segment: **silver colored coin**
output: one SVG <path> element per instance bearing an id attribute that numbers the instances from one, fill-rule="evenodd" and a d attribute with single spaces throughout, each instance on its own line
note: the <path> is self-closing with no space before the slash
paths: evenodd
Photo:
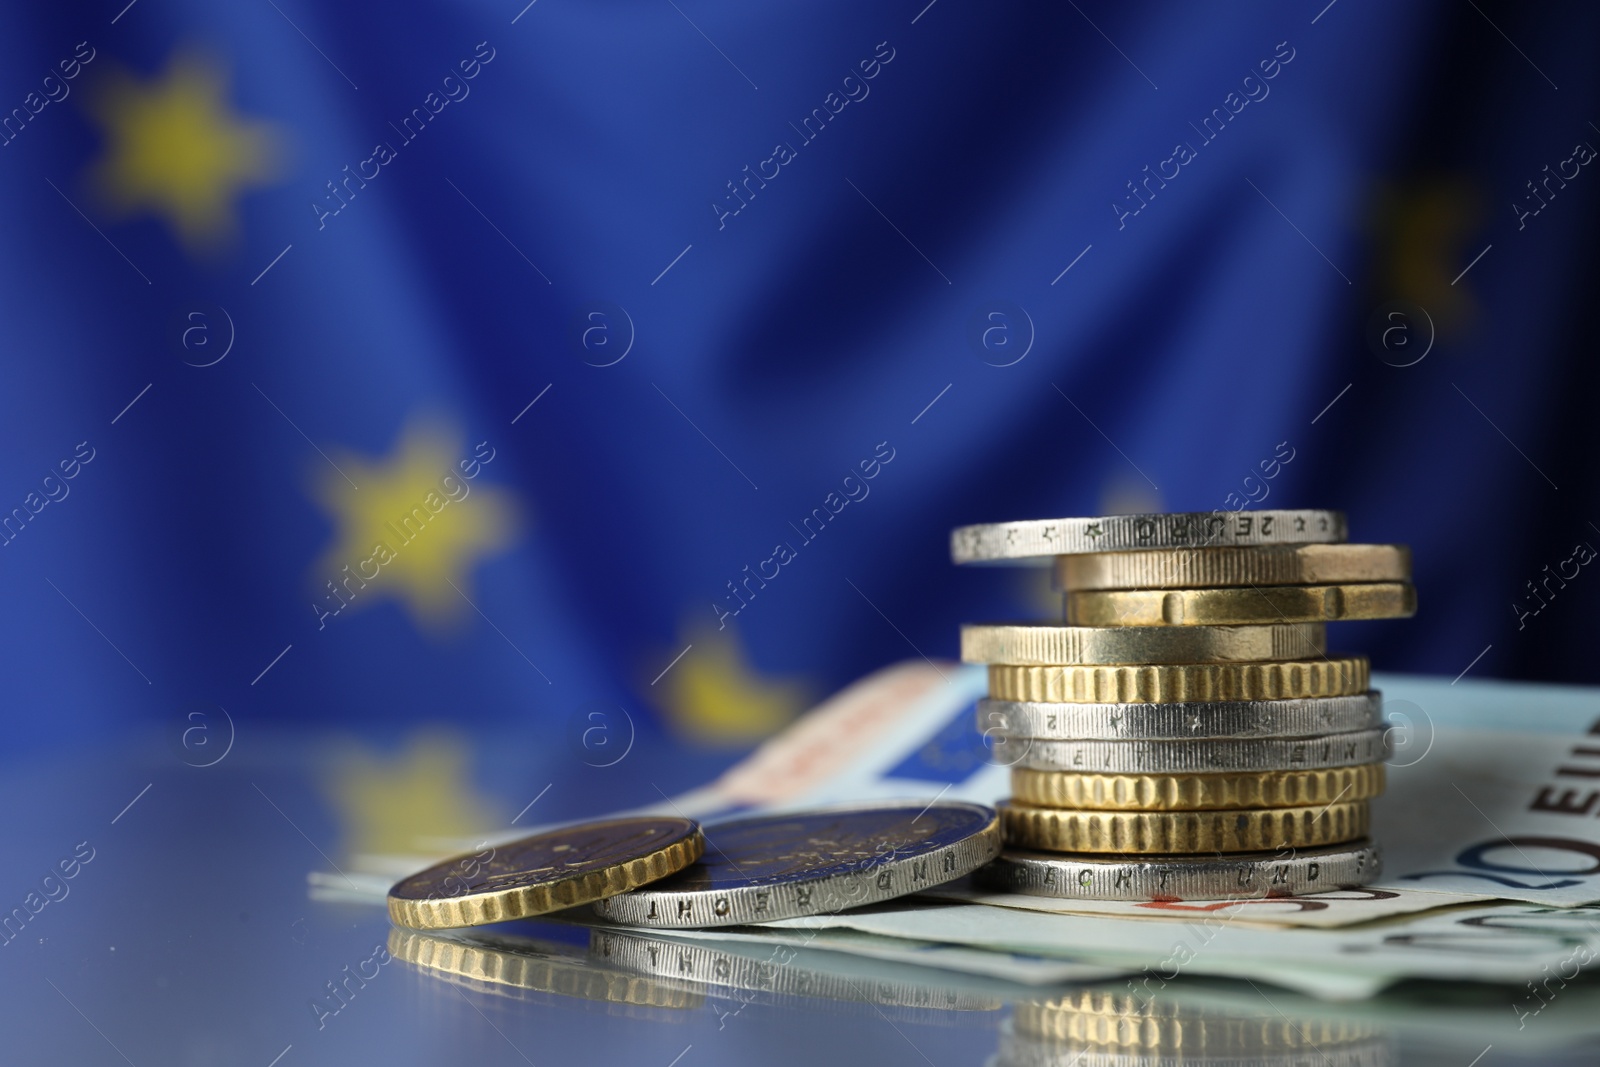
<path id="1" fill-rule="evenodd" d="M 741 819 L 710 827 L 706 852 L 699 863 L 648 886 L 594 903 L 593 910 L 602 918 L 621 925 L 692 928 L 733 925 L 831 913 L 916 892 L 968 874 L 1000 853 L 1001 837 L 997 814 L 990 807 L 958 802 L 888 801 Z"/>
<path id="2" fill-rule="evenodd" d="M 909 977 L 880 977 L 865 981 L 859 974 L 838 973 L 817 969 L 818 953 L 785 945 L 716 944 L 602 928 L 590 932 L 589 957 L 605 965 L 684 984 L 712 995 L 721 993 L 746 1002 L 755 995 L 781 999 L 807 997 L 891 1007 L 956 1011 L 998 1011 L 1005 1002 L 995 994 L 972 992 Z"/>
<path id="3" fill-rule="evenodd" d="M 976 727 L 986 738 L 1064 740 L 1173 740 L 1300 737 L 1370 730 L 1381 726 L 1382 702 L 1379 690 L 1362 694 L 1323 698 L 1158 704 L 1021 702 L 984 699 L 977 702 Z"/>
<path id="4" fill-rule="evenodd" d="M 951 555 L 955 563 L 1032 563 L 1042 565 L 1061 555 L 1134 550 L 1270 544 L 1342 543 L 1348 539 L 1344 513 L 1327 510 L 1248 510 L 1237 512 L 1202 512 L 1030 520 L 959 527 L 951 532 Z"/>
<path id="5" fill-rule="evenodd" d="M 1374 880 L 1382 870 L 1381 848 L 1367 840 L 1318 849 L 1285 848 L 1275 852 L 1241 853 L 1220 857 L 1132 857 L 1009 850 L 975 874 L 975 882 L 983 888 L 1035 896 L 1069 899 L 1145 901 L 1210 901 L 1302 895 L 1358 887 Z"/>
<path id="6" fill-rule="evenodd" d="M 1075 741 L 1031 739 L 1013 766 L 1038 770 L 1148 774 L 1299 770 L 1349 766 L 1382 761 L 1388 757 L 1387 729 L 1374 729 L 1294 738 Z"/>

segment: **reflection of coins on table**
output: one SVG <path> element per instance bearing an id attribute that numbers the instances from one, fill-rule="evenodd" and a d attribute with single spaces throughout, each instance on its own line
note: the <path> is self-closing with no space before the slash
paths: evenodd
<path id="1" fill-rule="evenodd" d="M 1292 737 L 1370 729 L 1381 724 L 1381 695 L 1375 690 L 1356 695 L 1288 700 L 1164 704 L 1027 702 L 981 699 L 977 705 L 977 727 L 984 736 L 1014 739 L 1104 740 Z"/>
<path id="2" fill-rule="evenodd" d="M 1301 848 L 1213 857 L 1185 855 L 1174 857 L 1147 855 L 1132 857 L 1008 850 L 974 876 L 982 888 L 1044 897 L 1142 901 L 1254 899 L 1275 896 L 1296 896 L 1356 887 L 1373 881 L 1382 870 L 1381 852 L 1371 841 L 1358 841 L 1319 849 Z"/>
<path id="3" fill-rule="evenodd" d="M 1233 1005 L 1190 1004 L 1163 998 L 1143 999 L 1088 988 L 1046 998 L 1018 1000 L 1012 1020 L 1013 1033 L 1022 1037 L 1070 1044 L 1084 1050 L 1115 1053 L 1118 1049 L 1153 1057 L 1171 1057 L 1194 1063 L 1189 1057 L 1203 1056 L 1202 1063 L 1238 1063 L 1233 1057 L 1262 1057 L 1262 1063 L 1300 1063 L 1305 1055 L 1319 1065 L 1321 1048 L 1370 1041 L 1377 1033 L 1367 1020 L 1332 1017 L 1289 1018 L 1263 1001 L 1259 1010 Z"/>
<path id="4" fill-rule="evenodd" d="M 624 925 L 671 927 L 721 926 L 829 913 L 897 897 L 961 877 L 993 858 L 1000 850 L 999 827 L 994 810 L 974 803 L 891 801 L 741 819 L 710 827 L 707 852 L 699 864 L 657 884 L 595 903 L 594 911 L 603 918 Z"/>
<path id="5" fill-rule="evenodd" d="M 1018 701 L 1120 703 L 1165 703 L 1288 699 L 1349 695 L 1365 692 L 1369 686 L 1367 659 L 1358 656 L 1275 662 L 1126 666 L 989 666 L 989 695 L 993 698 Z"/>
<path id="6" fill-rule="evenodd" d="M 1012 768 L 1011 775 L 1012 796 L 1021 803 L 1034 806 L 1107 810 L 1195 810 L 1292 806 L 1371 799 L 1382 793 L 1386 776 L 1381 763 L 1311 770 L 1277 770 L 1230 773 L 1106 774 Z"/>
<path id="7" fill-rule="evenodd" d="M 1382 728 L 1302 738 L 1077 741 L 1031 739 L 1013 766 L 1035 770 L 1157 775 L 1255 771 L 1304 770 L 1350 766 L 1381 761 L 1387 756 L 1387 736 Z"/>
<path id="8" fill-rule="evenodd" d="M 1390 1040 L 1383 1036 L 1338 1044 L 1330 1043 L 1313 1048 L 1301 1045 L 1264 1047 L 1250 1053 L 1229 1050 L 1230 1046 L 1206 1044 L 1201 1052 L 1190 1049 L 1122 1047 L 1107 1045 L 1100 1046 L 1029 1036 L 1014 1030 L 1003 1035 L 996 1054 L 987 1063 L 986 1067 L 1386 1067 L 1398 1061 Z M 1313 1025 L 1308 1032 L 1318 1032 Z"/>
<path id="9" fill-rule="evenodd" d="M 1282 848 L 1313 848 L 1359 839 L 1367 834 L 1370 819 L 1368 802 L 1360 801 L 1298 807 L 1169 812 L 1118 812 L 1044 808 L 1001 802 L 999 810 L 1007 843 L 1026 849 L 1074 852 L 1174 855 L 1219 852 L 1269 851 Z"/>
<path id="10" fill-rule="evenodd" d="M 1034 520 L 964 526 L 951 531 L 951 552 L 954 563 L 1049 563 L 1052 557 L 1068 554 L 1150 549 L 1289 543 L 1330 543 L 1346 541 L 1346 522 L 1342 512 L 1319 510 L 1261 510 L 1228 514 L 1217 512 L 1130 515 Z"/>
<path id="11" fill-rule="evenodd" d="M 595 929 L 590 936 L 590 955 L 605 964 L 685 983 L 711 992 L 720 987 L 741 1000 L 755 994 L 782 998 L 805 997 L 889 1007 L 923 1008 L 944 1011 L 998 1011 L 1005 1001 L 994 994 L 973 992 L 943 984 L 901 976 L 885 977 L 881 972 L 870 978 L 848 968 L 841 973 L 819 969 L 815 960 L 833 955 L 782 944 L 717 944 L 608 929 Z M 914 972 L 913 968 L 901 967 L 890 972 Z"/>
<path id="12" fill-rule="evenodd" d="M 470 926 L 523 918 L 588 903 L 632 889 L 684 869 L 699 857 L 705 845 L 698 824 L 682 817 L 623 818 L 577 825 L 535 835 L 442 862 L 396 884 L 387 895 L 390 919 L 400 925 L 425 929 Z"/>
<path id="13" fill-rule="evenodd" d="M 961 627 L 961 659 L 969 663 L 1033 665 L 1098 664 L 1191 664 L 1218 661 L 1260 661 L 1305 659 L 1325 653 L 1325 627 L 1318 624 L 1185 627 L 1163 626 L 1070 626 L 1027 624 L 975 624 Z"/>
<path id="14" fill-rule="evenodd" d="M 1402 544 L 1334 544 L 1274 545 L 1097 553 L 1059 557 L 1055 562 L 1055 585 L 1064 591 L 1201 589 L 1214 587 L 1316 585 L 1368 582 L 1409 582 L 1411 577 L 1410 549 Z"/>
<path id="15" fill-rule="evenodd" d="M 1416 588 L 1408 583 L 1363 583 L 1334 585 L 1166 590 L 1107 590 L 1066 593 L 1066 619 L 1077 627 L 1239 627 L 1268 624 L 1302 624 L 1346 620 L 1398 618 L 1414 615 L 1417 605 Z"/>
<path id="16" fill-rule="evenodd" d="M 698 1008 L 705 999 L 700 992 L 618 968 L 598 966 L 587 952 L 567 943 L 522 937 L 499 937 L 474 934 L 469 941 L 459 935 L 445 936 L 392 927 L 387 947 L 391 955 L 435 976 L 481 991 L 546 993 L 609 1003 L 666 1008 Z"/>

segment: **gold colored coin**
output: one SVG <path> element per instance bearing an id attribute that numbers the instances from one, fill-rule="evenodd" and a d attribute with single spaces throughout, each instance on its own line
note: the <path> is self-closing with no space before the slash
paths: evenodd
<path id="1" fill-rule="evenodd" d="M 1026 665 L 1097 664 L 1160 664 L 1301 659 L 1325 653 L 1325 628 L 1322 624 L 1194 627 L 1149 626 L 1101 627 L 1024 624 L 980 624 L 961 627 L 961 657 L 963 662 Z"/>
<path id="2" fill-rule="evenodd" d="M 393 923 L 420 929 L 463 927 L 519 919 L 590 903 L 636 888 L 682 870 L 699 859 L 705 848 L 699 824 L 682 817 L 644 817 L 609 820 L 562 828 L 447 860 L 395 884 L 388 893 L 388 912 Z"/>
<path id="3" fill-rule="evenodd" d="M 1006 844 L 1039 850 L 1099 853 L 1168 855 L 1277 850 L 1283 848 L 1319 847 L 1356 839 L 1367 834 L 1370 818 L 1368 801 L 1355 801 L 1296 807 L 1178 812 L 1114 812 L 1055 809 L 1002 802 L 998 805 Z"/>
<path id="4" fill-rule="evenodd" d="M 1243 588 L 1163 590 L 1105 590 L 1066 593 L 1066 618 L 1071 625 L 1090 627 L 1239 626 L 1410 617 L 1417 609 L 1416 587 L 1408 583 L 1389 582 L 1306 586 L 1270 586 Z"/>
<path id="5" fill-rule="evenodd" d="M 1378 582 L 1410 582 L 1411 558 L 1409 546 L 1394 544 L 1307 544 L 1148 550 L 1133 552 L 1109 552 L 1057 557 L 1053 580 L 1062 591 L 1114 590 L 1159 590 L 1254 586 L 1315 585 Z"/>
<path id="6" fill-rule="evenodd" d="M 1372 799 L 1382 793 L 1385 781 L 1385 765 L 1377 763 L 1329 769 L 1197 774 L 1104 774 L 1012 768 L 1010 789 L 1016 802 L 1045 808 L 1148 811 L 1183 811 L 1290 807 Z"/>
<path id="7" fill-rule="evenodd" d="M 1128 666 L 1037 666 L 993 665 L 989 667 L 989 696 L 993 699 L 1019 701 L 1099 703 L 1158 703 L 1245 700 L 1268 700 L 1350 695 L 1367 691 L 1369 668 L 1365 656 L 1296 661 Z"/>

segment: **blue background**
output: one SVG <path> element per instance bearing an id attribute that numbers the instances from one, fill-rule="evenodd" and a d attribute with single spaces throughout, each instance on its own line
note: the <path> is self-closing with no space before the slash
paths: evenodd
<path id="1" fill-rule="evenodd" d="M 735 750 L 859 675 L 902 657 L 952 657 L 960 621 L 1048 616 L 1042 573 L 951 566 L 947 531 L 963 523 L 1127 510 L 1212 510 L 1265 485 L 1264 506 L 1343 508 L 1355 540 L 1411 543 L 1422 606 L 1417 619 L 1342 628 L 1333 640 L 1387 670 L 1600 681 L 1587 619 L 1599 581 L 1582 572 L 1518 629 L 1526 585 L 1600 535 L 1591 438 L 1595 181 L 1586 167 L 1534 216 L 1525 184 L 1599 139 L 1592 6 L 1429 3 L 1051 5 L 618 3 L 242 4 L 145 1 L 11 8 L 0 16 L 0 109 L 16 108 L 84 40 L 96 58 L 0 149 L 8 238 L 0 248 L 0 509 L 16 508 L 84 440 L 95 458 L 0 550 L 0 628 L 9 752 L 183 719 L 184 707 L 222 705 L 242 724 L 286 720 L 381 729 L 432 721 L 525 730 L 531 745 L 580 744 L 593 708 L 619 709 L 630 730 Z M 341 526 L 319 486 L 356 466 L 393 463 L 412 429 L 431 418 L 464 457 L 485 440 L 496 457 L 471 484 L 516 517 L 504 539 L 449 564 L 464 605 L 429 610 L 376 588 L 321 624 L 315 603 Z M 183 55 L 210 57 L 226 114 L 271 128 L 273 167 L 225 196 L 232 232 L 197 245 L 160 212 L 121 211 L 94 179 L 114 146 L 92 103 L 169 76 Z M 885 442 L 893 457 L 810 545 L 790 531 Z M 392 129 L 483 43 L 494 57 L 410 144 Z M 797 557 L 719 630 L 726 587 L 788 540 Z M 387 140 L 397 157 L 318 229 L 328 184 Z M 1209 144 L 1194 128 L 1266 60 L 1293 55 Z M 893 54 L 808 144 L 794 128 L 875 54 Z M 1196 156 L 1134 216 L 1127 186 L 1182 141 Z M 728 187 L 781 142 L 796 155 L 734 215 Z M 1371 326 L 1393 301 L 1407 301 L 1406 350 L 1373 344 Z M 1269 482 L 1245 482 L 1283 441 L 1294 454 Z"/>

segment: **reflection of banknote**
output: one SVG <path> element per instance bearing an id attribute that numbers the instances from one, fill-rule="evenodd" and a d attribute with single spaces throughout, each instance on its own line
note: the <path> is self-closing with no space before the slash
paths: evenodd
<path id="1" fill-rule="evenodd" d="M 1570 977 L 1600 955 L 1600 908 L 1552 908 L 1521 904 L 1463 907 L 1414 916 L 1405 921 L 1326 930 L 1254 928 L 1209 915 L 1179 928 L 1167 923 L 1117 921 L 1095 916 L 1058 915 L 981 905 L 913 902 L 771 924 L 787 930 L 841 927 L 881 935 L 976 945 L 1142 971 L 1135 984 L 1153 996 L 1183 973 L 1260 979 L 1328 998 L 1366 997 L 1403 978 L 1422 977 L 1519 983 L 1557 973 Z"/>
<path id="2" fill-rule="evenodd" d="M 1026 950 L 1008 951 L 946 943 L 936 940 L 877 935 L 846 928 L 781 929 L 773 927 L 726 927 L 701 930 L 675 929 L 650 930 L 651 938 L 749 945 L 774 945 L 861 957 L 887 964 L 905 964 L 1003 981 L 1005 985 L 1043 986 L 1094 981 L 1130 973 L 1132 968 L 1122 965 L 1102 965 L 1040 955 Z M 1004 986 L 973 985 L 969 980 L 964 988 L 1004 990 Z M 637 928 L 600 927 L 637 935 Z"/>

